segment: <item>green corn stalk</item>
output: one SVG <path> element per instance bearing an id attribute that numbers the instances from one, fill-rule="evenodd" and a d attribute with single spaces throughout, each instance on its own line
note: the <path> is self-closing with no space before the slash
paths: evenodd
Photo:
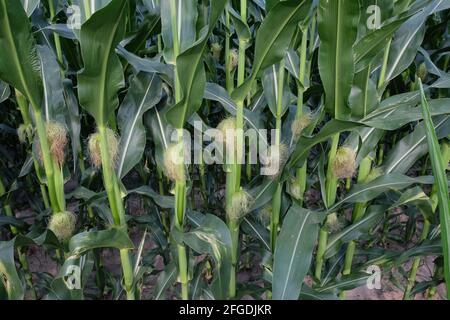
<path id="1" fill-rule="evenodd" d="M 328 163 L 326 177 L 326 184 L 325 186 L 327 207 L 331 207 L 335 203 L 338 184 L 338 179 L 334 176 L 332 167 L 337 152 L 339 141 L 340 134 L 337 134 L 332 137 L 331 144 L 331 148 L 328 154 Z M 325 251 L 327 244 L 329 231 L 328 231 L 326 226 L 323 226 L 320 230 L 319 234 L 319 238 L 317 251 L 316 256 L 315 277 L 320 280 L 324 261 L 324 257 Z"/>
<path id="2" fill-rule="evenodd" d="M 236 152 L 233 158 L 234 163 L 227 165 L 228 167 L 226 178 L 226 211 L 230 212 L 232 204 L 232 198 L 235 193 L 240 191 L 241 187 L 241 160 L 244 156 L 242 153 L 242 146 L 244 146 L 243 127 L 244 129 L 244 100 L 237 101 L 237 110 L 235 127 L 237 132 L 236 137 Z M 236 295 L 236 275 L 238 264 L 238 259 L 239 223 L 236 219 L 228 217 L 227 222 L 231 234 L 232 244 L 232 265 L 230 279 L 229 297 L 233 299 Z M 243 85 L 245 78 L 245 70 L 246 42 L 239 38 L 238 68 L 237 66 L 237 86 Z M 233 87 L 231 75 L 231 63 L 229 53 L 229 37 L 227 37 L 226 50 L 228 50 L 228 56 L 226 53 L 226 59 L 227 89 L 229 90 Z M 241 18 L 246 24 L 247 10 L 247 0 L 242 0 L 240 3 L 240 12 Z M 227 27 L 229 27 L 229 13 L 226 9 L 226 19 Z"/>
<path id="3" fill-rule="evenodd" d="M 277 155 L 281 157 L 281 137 L 282 117 L 283 93 L 284 89 L 285 71 L 285 63 L 283 59 L 279 64 L 278 75 L 278 80 L 277 82 L 278 86 L 277 90 L 278 94 L 277 101 L 276 125 L 276 129 L 275 146 L 280 150 Z M 277 186 L 272 202 L 272 212 L 270 226 L 271 241 L 271 245 L 272 253 L 274 254 L 276 246 L 279 225 L 280 219 L 281 203 L 283 183 L 278 181 Z"/>
<path id="4" fill-rule="evenodd" d="M 40 75 L 33 66 L 37 60 L 34 40 L 31 35 L 29 21 L 20 3 L 12 1 L 2 1 L 0 5 L 1 15 L 1 25 L 0 37 L 6 45 L 8 43 L 8 50 L 4 52 L 5 59 L 9 57 L 11 63 L 3 64 L 2 68 L 9 68 L 1 71 L 0 72 L 15 89 L 25 96 L 31 104 L 34 116 L 35 124 L 41 150 L 43 163 L 46 176 L 51 209 L 55 213 L 65 211 L 64 204 L 61 200 L 64 196 L 64 191 L 61 184 L 60 175 L 55 170 L 55 163 L 52 158 L 48 142 L 46 131 L 46 125 L 42 114 L 41 105 L 43 94 L 42 90 L 39 84 L 42 80 Z"/>
<path id="5" fill-rule="evenodd" d="M 345 258 L 344 262 L 343 275 L 347 275 L 351 274 L 352 263 L 356 248 L 356 242 L 353 240 L 348 243 L 346 251 Z M 361 161 L 357 180 L 358 183 L 365 183 L 370 173 L 372 164 L 372 159 L 368 156 Z M 355 223 L 362 219 L 364 215 L 367 208 L 367 202 L 363 202 L 361 203 L 356 203 L 353 210 L 352 217 L 352 223 Z M 342 291 L 340 295 L 341 299 L 345 298 L 345 291 Z"/>
<path id="6" fill-rule="evenodd" d="M 371 171 L 372 160 L 369 156 L 364 158 L 361 162 L 358 175 L 357 182 L 360 183 L 365 183 Z M 356 246 L 356 241 L 350 241 L 348 245 L 345 258 L 343 274 L 347 275 L 351 273 L 352 262 Z M 352 223 L 356 223 L 363 217 L 367 207 L 367 203 L 357 203 L 354 207 L 352 221 Z"/>
<path id="7" fill-rule="evenodd" d="M 232 76 L 231 64 L 230 47 L 230 40 L 231 36 L 230 31 L 230 15 L 228 10 L 226 8 L 225 13 L 225 25 L 226 29 L 225 40 L 225 67 L 226 83 L 226 87 L 227 90 L 230 95 L 234 87 L 234 82 Z"/>
<path id="8" fill-rule="evenodd" d="M 53 38 L 54 36 L 54 40 L 57 56 L 58 60 L 61 65 L 63 64 L 63 58 L 61 44 L 60 38 L 58 34 L 56 33 L 54 33 Z M 55 10 L 54 3 L 52 0 L 48 0 L 48 4 L 50 13 L 50 19 L 52 22 L 55 17 Z"/>
<path id="9" fill-rule="evenodd" d="M 325 106 L 328 111 L 333 115 L 335 119 L 341 120 L 348 117 L 349 109 L 347 102 L 351 89 L 351 85 L 354 75 L 352 68 L 354 64 L 352 47 L 357 37 L 357 23 L 359 15 L 357 3 L 353 1 L 341 0 L 332 2 L 326 1 L 319 1 L 318 8 L 318 23 L 319 35 L 323 40 L 320 47 L 319 56 L 320 73 L 323 81 L 326 95 Z M 326 174 L 325 197 L 327 207 L 331 206 L 335 203 L 338 184 L 338 179 L 334 176 L 332 168 L 333 164 L 338 148 L 340 134 L 338 133 L 331 136 L 331 147 L 328 154 L 328 165 Z M 320 281 L 324 258 L 323 256 L 327 241 L 328 233 L 325 226 L 321 228 L 319 236 L 319 243 L 316 255 L 316 262 L 315 277 Z M 338 62 L 337 60 L 333 61 L 329 56 L 343 60 Z M 332 33 L 337 29 L 338 33 Z"/>
<path id="10" fill-rule="evenodd" d="M 186 202 L 186 181 L 175 181 L 175 225 L 182 233 L 184 230 L 184 226 Z M 188 300 L 189 296 L 188 264 L 186 246 L 182 243 L 177 244 L 178 256 L 178 266 L 182 292 L 181 293 L 183 300 Z M 170 5 L 171 17 L 174 61 L 176 60 L 180 52 L 179 41 L 177 32 L 178 28 L 176 5 L 175 0 L 170 0 Z M 175 62 L 175 103 L 179 103 L 182 98 L 182 94 L 178 74 L 178 70 Z M 183 144 L 183 133 L 182 128 L 178 128 L 178 135 L 179 143 Z"/>
<path id="11" fill-rule="evenodd" d="M 92 20 L 93 16 L 83 24 L 81 31 L 81 47 L 82 55 L 85 65 L 84 72 L 80 74 L 78 79 L 80 102 L 85 109 L 92 114 L 96 121 L 100 149 L 103 184 L 106 192 L 114 223 L 118 227 L 127 231 L 127 223 L 125 215 L 125 210 L 118 178 L 113 167 L 113 162 L 110 155 L 107 123 L 114 117 L 114 109 L 118 103 L 115 96 L 117 88 L 108 88 L 107 78 L 110 72 L 117 71 L 123 72 L 118 58 L 114 57 L 113 49 L 124 33 L 126 3 L 115 0 L 96 14 L 96 20 Z M 128 249 L 120 249 L 120 255 L 123 273 L 125 290 L 128 300 L 135 300 L 135 287 L 132 262 Z M 100 47 L 92 46 L 91 37 L 96 37 L 106 18 L 107 13 L 114 15 L 115 19 L 107 22 L 112 24 L 114 28 L 109 37 Z M 102 58 L 103 62 L 94 61 L 92 55 Z M 86 11 L 89 18 L 91 12 L 87 7 Z M 109 100 L 113 100 L 113 105 L 108 104 Z M 94 87 L 99 92 L 93 92 Z"/>
<path id="12" fill-rule="evenodd" d="M 32 121 L 31 121 L 28 109 L 28 103 L 26 99 L 20 92 L 16 90 L 15 92 L 18 106 L 23 120 L 23 125 L 27 128 L 32 127 Z M 48 209 L 50 206 L 46 187 L 44 182 L 43 182 L 41 169 L 34 153 L 32 154 L 33 160 L 33 164 L 35 172 L 39 182 L 41 195 L 42 197 L 45 209 Z M 27 133 L 27 139 L 30 146 L 33 143 L 32 136 Z"/>
<path id="13" fill-rule="evenodd" d="M 299 77 L 299 81 L 297 84 L 297 110 L 296 114 L 295 121 L 297 121 L 301 118 L 303 114 L 304 94 L 304 83 L 306 79 L 307 74 L 309 74 L 306 69 L 307 56 L 308 52 L 308 29 L 304 30 L 301 30 L 302 36 L 301 45 L 298 51 L 300 56 Z M 300 197 L 299 201 L 303 203 L 304 194 L 306 190 L 307 169 L 307 165 L 306 160 L 304 164 L 301 168 L 297 169 L 295 182 L 300 192 Z M 310 43 L 309 52 L 311 55 L 314 46 L 313 41 L 314 34 L 315 18 L 311 24 L 310 37 Z"/>
<path id="14" fill-rule="evenodd" d="M 421 262 L 421 257 L 415 257 L 408 275 L 407 284 L 404 291 L 403 300 L 410 300 L 413 298 L 411 293 L 416 281 L 417 272 Z M 450 144 L 446 141 L 441 142 L 441 154 L 442 154 L 444 169 L 450 160 Z M 424 220 L 421 233 L 419 239 L 419 243 L 427 239 L 430 229 L 431 222 L 424 216 Z M 437 184 L 434 184 L 430 195 L 430 199 L 432 203 L 432 210 L 434 214 L 437 208 L 438 202 L 437 194 L 438 188 Z M 428 165 L 428 160 L 425 163 L 426 168 Z"/>

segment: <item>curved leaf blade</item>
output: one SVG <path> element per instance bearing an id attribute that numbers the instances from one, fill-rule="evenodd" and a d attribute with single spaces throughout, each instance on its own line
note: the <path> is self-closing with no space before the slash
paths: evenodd
<path id="1" fill-rule="evenodd" d="M 119 103 L 117 95 L 118 91 L 124 86 L 124 79 L 122 66 L 120 61 L 114 51 L 116 46 L 124 36 L 125 32 L 125 22 L 127 2 L 119 0 L 113 0 L 107 6 L 93 14 L 91 18 L 82 25 L 80 36 L 81 53 L 84 61 L 84 68 L 82 73 L 78 75 L 78 91 L 80 104 L 94 117 L 98 125 L 106 125 L 110 115 L 117 107 Z"/>
<path id="2" fill-rule="evenodd" d="M 421 92 L 422 103 L 421 103 L 430 157 L 434 176 L 436 180 L 439 213 L 441 230 L 441 237 L 444 262 L 444 274 L 447 291 L 447 298 L 450 298 L 450 216 L 450 200 L 448 190 L 448 184 L 446 172 L 444 165 L 447 166 L 448 164 L 444 163 L 440 148 L 439 143 L 432 119 L 429 107 L 423 88 L 421 81 L 419 81 Z"/>
<path id="3" fill-rule="evenodd" d="M 273 299 L 282 300 L 295 300 L 299 297 L 304 278 L 310 266 L 313 251 L 319 228 L 319 222 L 314 212 L 302 208 L 295 204 L 288 212 L 284 220 L 282 229 L 278 239 L 274 257 L 273 278 L 272 284 L 273 290 Z"/>
<path id="4" fill-rule="evenodd" d="M 141 159 L 146 145 L 146 132 L 143 123 L 143 119 L 144 113 L 156 105 L 160 101 L 162 93 L 162 83 L 160 79 L 155 73 L 151 74 L 145 73 L 139 73 L 132 81 L 128 92 L 118 112 L 118 117 L 117 121 L 121 134 L 121 139 L 119 147 L 119 156 L 117 170 L 117 174 L 119 178 L 123 178 Z"/>
<path id="5" fill-rule="evenodd" d="M 258 31 L 255 42 L 255 56 L 253 62 L 252 72 L 250 76 L 243 85 L 235 89 L 232 94 L 233 101 L 243 101 L 245 97 L 251 88 L 253 82 L 262 71 L 273 64 L 278 62 L 283 59 L 287 51 L 294 32 L 299 22 L 306 18 L 311 4 L 309 1 L 289 0 L 278 2 L 268 13 Z"/>
<path id="6" fill-rule="evenodd" d="M 41 107 L 43 99 L 42 81 L 40 73 L 40 65 L 34 39 L 32 36 L 30 23 L 21 3 L 16 0 L 5 0 L 0 2 L 0 46 L 2 50 L 0 57 L 0 78 L 21 92 L 30 101 L 34 108 Z"/>
<path id="7" fill-rule="evenodd" d="M 352 48 L 357 36 L 357 31 L 359 16 L 359 5 L 358 1 L 350 0 L 339 0 L 335 1 L 321 0 L 318 7 L 318 26 L 321 43 L 319 51 L 319 70 L 325 90 L 325 106 L 329 113 L 333 115 L 337 119 L 344 119 L 350 114 L 350 110 L 347 104 L 347 100 L 350 93 L 355 70 L 353 52 Z"/>

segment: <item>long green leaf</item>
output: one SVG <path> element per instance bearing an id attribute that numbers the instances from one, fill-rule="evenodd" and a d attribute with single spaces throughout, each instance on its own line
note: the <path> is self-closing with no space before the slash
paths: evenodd
<path id="1" fill-rule="evenodd" d="M 10 89 L 9 85 L 2 81 L 0 81 L 0 103 L 4 101 L 9 98 L 11 92 Z"/>
<path id="2" fill-rule="evenodd" d="M 442 0 L 434 0 L 429 3 L 421 12 L 411 18 L 402 25 L 400 29 L 398 29 L 394 37 L 395 39 L 391 45 L 389 58 L 387 66 L 386 77 L 386 83 L 393 79 L 407 68 L 412 63 L 423 40 L 425 35 L 425 24 L 429 15 L 442 9 L 442 5 L 448 1 Z"/>
<path id="3" fill-rule="evenodd" d="M 168 109 L 165 114 L 168 121 L 176 128 L 182 128 L 185 122 L 189 119 L 191 115 L 195 113 L 201 105 L 206 82 L 206 76 L 202 61 L 204 52 L 209 38 L 218 20 L 226 5 L 226 1 L 218 0 L 211 0 L 211 8 L 208 27 L 203 28 L 199 39 L 193 45 L 178 56 L 176 60 L 177 72 L 183 95 L 182 100 Z"/>
<path id="4" fill-rule="evenodd" d="M 398 105 L 388 108 L 384 111 L 380 110 L 376 112 L 376 115 L 372 116 L 369 115 L 368 119 L 361 121 L 361 123 L 374 128 L 388 130 L 395 130 L 403 126 L 408 123 L 421 120 L 423 118 L 420 107 L 416 107 L 414 101 L 412 104 L 404 103 L 399 103 Z M 435 99 L 430 101 L 429 105 L 431 117 L 447 114 L 450 114 L 450 110 L 448 107 L 450 101 L 447 97 L 442 99 Z"/>
<path id="5" fill-rule="evenodd" d="M 139 162 L 143 155 L 146 143 L 146 134 L 142 119 L 145 112 L 156 105 L 160 101 L 162 93 L 162 84 L 160 79 L 157 74 L 140 73 L 133 79 L 128 92 L 119 110 L 117 120 L 121 134 L 121 140 L 119 150 L 119 156 L 117 170 L 118 177 L 122 178 Z"/>
<path id="6" fill-rule="evenodd" d="M 315 242 L 317 238 L 319 227 L 319 222 L 315 213 L 302 208 L 295 204 L 288 212 L 284 220 L 282 229 L 278 239 L 274 257 L 273 278 L 272 282 L 273 292 L 273 299 L 282 300 L 295 300 L 299 297 L 304 278 L 309 268 L 311 260 Z"/>
<path id="7" fill-rule="evenodd" d="M 311 2 L 302 0 L 289 0 L 278 2 L 267 15 L 257 33 L 255 43 L 255 55 L 253 60 L 252 73 L 242 86 L 233 91 L 232 96 L 233 100 L 238 101 L 243 101 L 245 97 L 251 88 L 254 81 L 259 74 L 265 69 L 273 64 L 278 62 L 283 59 L 286 53 L 294 32 L 299 22 L 303 20 L 307 16 Z"/>
<path id="8" fill-rule="evenodd" d="M 199 227 L 189 232 L 182 235 L 184 241 L 187 245 L 200 254 L 207 253 L 212 256 L 215 261 L 216 267 L 215 277 L 212 285 L 212 289 L 216 297 L 224 299 L 229 291 L 229 281 L 231 265 L 231 236 L 228 228 L 224 222 L 215 216 L 207 214 Z"/>
<path id="9" fill-rule="evenodd" d="M 127 2 L 119 0 L 113 0 L 110 4 L 98 11 L 87 21 L 82 25 L 80 37 L 80 43 L 84 66 L 83 72 L 78 77 L 78 91 L 80 104 L 94 117 L 98 125 L 106 125 L 109 117 L 117 107 L 119 103 L 117 95 L 118 91 L 124 86 L 124 77 L 121 63 L 114 50 L 118 43 L 124 37 L 125 31 L 125 21 Z"/>
<path id="10" fill-rule="evenodd" d="M 96 231 L 88 231 L 80 233 L 72 237 L 69 242 L 69 248 L 71 256 L 78 257 L 90 250 L 97 248 L 105 248 L 105 247 L 121 249 L 131 249 L 135 248 L 133 243 L 126 233 L 125 229 L 116 227 L 112 227 L 108 230 Z"/>
<path id="11" fill-rule="evenodd" d="M 0 275 L 8 295 L 8 299 L 13 300 L 20 300 L 24 298 L 25 291 L 25 287 L 20 278 L 17 272 L 14 259 L 15 239 L 7 242 L 0 242 Z"/>
<path id="12" fill-rule="evenodd" d="M 154 297 L 155 300 L 159 300 L 164 299 L 164 292 L 176 281 L 177 277 L 177 267 L 175 263 L 169 263 L 165 268 L 159 275 L 155 286 Z"/>
<path id="13" fill-rule="evenodd" d="M 301 137 L 297 143 L 293 152 L 288 162 L 287 167 L 297 167 L 297 165 L 301 165 L 301 162 L 304 161 L 307 156 L 310 149 L 317 144 L 322 142 L 326 140 L 335 134 L 346 131 L 354 130 L 362 125 L 350 122 L 336 120 L 331 120 L 323 127 L 319 133 L 312 137 Z"/>
<path id="14" fill-rule="evenodd" d="M 35 109 L 42 106 L 43 97 L 42 82 L 40 70 L 40 64 L 35 45 L 35 41 L 32 36 L 30 23 L 21 3 L 16 0 L 2 0 L 0 3 L 0 46 L 2 50 L 0 57 L 0 79 L 8 83 L 25 95 Z"/>
<path id="15" fill-rule="evenodd" d="M 391 149 L 386 158 L 382 167 L 382 171 L 386 174 L 393 172 L 406 173 L 416 162 L 419 159 L 427 153 L 428 149 L 424 124 L 422 121 L 415 127 L 414 131 L 402 139 Z M 433 121 L 435 130 L 439 138 L 447 137 L 450 133 L 450 116 L 436 116 Z"/>
<path id="16" fill-rule="evenodd" d="M 357 29 L 359 17 L 359 5 L 358 1 L 350 0 L 337 0 L 333 1 L 325 0 L 320 0 L 318 8 L 318 26 L 321 43 L 319 53 L 319 69 L 325 92 L 325 106 L 329 113 L 333 115 L 337 119 L 343 120 L 349 115 L 350 111 L 347 104 L 347 100 L 350 93 L 354 75 L 355 66 L 352 48 L 357 36 Z"/>
<path id="17" fill-rule="evenodd" d="M 327 211 L 330 212 L 335 212 L 343 203 L 350 203 L 367 202 L 374 199 L 383 193 L 389 190 L 400 190 L 408 187 L 416 183 L 421 184 L 432 184 L 435 180 L 428 176 L 412 178 L 402 174 L 396 173 L 384 174 L 372 181 L 367 183 L 357 184 L 352 188 L 348 194 Z"/>
<path id="18" fill-rule="evenodd" d="M 429 149 L 429 153 L 433 170 L 434 176 L 436 180 L 438 200 L 438 204 L 441 230 L 441 237 L 444 261 L 444 273 L 447 291 L 447 298 L 450 299 L 450 237 L 450 200 L 448 190 L 448 184 L 447 177 L 442 156 L 440 149 L 439 143 L 431 116 L 429 106 L 420 79 L 419 79 L 422 101 L 422 109 L 426 132 Z"/>
<path id="19" fill-rule="evenodd" d="M 374 226 L 378 221 L 380 217 L 384 214 L 387 208 L 384 206 L 371 206 L 368 210 L 364 217 L 358 221 L 350 225 L 337 233 L 333 234 L 329 239 L 326 248 L 325 254 L 325 258 L 327 259 L 338 253 L 341 246 L 343 244 L 356 239 L 363 234 L 367 234 L 370 228 Z"/>
<path id="20" fill-rule="evenodd" d="M 37 48 L 40 60 L 44 94 L 44 116 L 47 121 L 56 121 L 61 123 L 65 123 L 66 107 L 64 98 L 63 83 L 61 77 L 61 72 L 60 67 L 57 61 L 57 58 L 52 49 L 48 46 L 38 45 Z"/>
<path id="21" fill-rule="evenodd" d="M 180 52 L 184 51 L 193 45 L 196 40 L 196 25 L 198 13 L 197 10 L 197 5 L 196 1 L 190 0 L 175 0 L 177 28 L 178 41 L 180 45 Z M 173 55 L 172 23 L 172 19 L 170 5 L 170 1 L 161 1 L 161 14 L 162 36 L 164 43 L 164 57 L 167 62 L 171 64 L 175 63 Z"/>
<path id="22" fill-rule="evenodd" d="M 24 9 L 28 16 L 31 16 L 36 9 L 39 5 L 40 4 L 40 0 L 21 0 Z"/>
<path id="23" fill-rule="evenodd" d="M 356 68 L 356 71 L 360 71 L 367 67 L 376 55 L 380 53 L 380 48 L 384 48 L 388 41 L 389 37 L 391 37 L 395 32 L 410 16 L 406 16 L 404 17 L 398 17 L 394 18 L 389 22 L 385 24 L 378 29 L 372 32 L 367 34 L 362 38 L 355 43 L 354 52 Z"/>

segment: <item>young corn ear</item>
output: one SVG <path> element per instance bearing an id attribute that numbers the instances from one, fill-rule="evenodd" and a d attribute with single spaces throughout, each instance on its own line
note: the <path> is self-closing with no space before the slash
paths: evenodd
<path id="1" fill-rule="evenodd" d="M 236 126 L 236 119 L 232 117 L 230 117 L 221 121 L 217 127 L 217 128 L 221 133 L 219 140 L 224 144 L 227 151 L 234 152 L 235 150 L 236 139 L 237 135 Z"/>
<path id="2" fill-rule="evenodd" d="M 223 142 L 226 143 L 230 143 L 234 142 L 236 135 L 236 119 L 233 117 L 228 117 L 220 122 L 217 128 L 221 133 L 221 137 Z"/>
<path id="3" fill-rule="evenodd" d="M 90 160 L 93 166 L 97 168 L 101 167 L 102 163 L 101 151 L 100 142 L 100 135 L 97 131 L 96 133 L 90 135 L 88 139 L 88 151 Z M 119 139 L 117 135 L 114 131 L 109 128 L 107 128 L 106 132 L 110 163 L 111 167 L 114 168 L 117 162 L 118 156 L 119 143 Z"/>
<path id="4" fill-rule="evenodd" d="M 238 65 L 239 58 L 239 54 L 237 49 L 233 49 L 231 50 L 230 51 L 230 58 L 229 56 L 230 62 L 231 70 L 234 70 Z"/>
<path id="5" fill-rule="evenodd" d="M 219 60 L 221 55 L 222 49 L 223 49 L 221 44 L 216 42 L 211 44 L 211 49 L 210 49 L 213 56 L 216 60 Z"/>
<path id="6" fill-rule="evenodd" d="M 182 182 L 186 180 L 184 163 L 183 162 L 184 157 L 183 154 L 183 146 L 182 142 L 177 144 L 173 144 L 168 147 L 165 151 L 164 156 L 164 164 L 165 172 L 164 172 L 167 177 L 173 181 L 178 182 Z"/>
<path id="7" fill-rule="evenodd" d="M 343 146 L 338 149 L 332 165 L 333 173 L 335 177 L 344 179 L 345 178 L 350 178 L 354 175 L 356 168 L 356 153 L 354 149 L 346 146 Z"/>
<path id="8" fill-rule="evenodd" d="M 67 138 L 67 130 L 64 125 L 57 122 L 47 122 L 45 127 L 47 139 L 48 141 L 50 152 L 54 161 L 60 166 L 64 163 L 65 155 L 65 149 L 68 141 Z M 36 140 L 36 144 L 37 148 L 38 156 L 41 162 L 43 161 L 43 157 L 42 152 L 39 141 L 40 140 Z"/>
<path id="9" fill-rule="evenodd" d="M 76 216 L 72 212 L 67 211 L 53 214 L 50 220 L 47 228 L 53 232 L 60 242 L 65 242 L 69 240 L 73 234 L 75 230 L 76 222 Z"/>
<path id="10" fill-rule="evenodd" d="M 228 219 L 232 221 L 237 221 L 244 217 L 249 211 L 251 207 L 252 203 L 252 198 L 243 188 L 239 191 L 234 193 L 231 200 L 231 205 L 227 212 Z"/>
<path id="11" fill-rule="evenodd" d="M 303 194 L 301 186 L 297 181 L 294 180 L 290 182 L 288 186 L 290 195 L 296 199 L 297 200 L 302 200 L 303 198 Z"/>
<path id="12" fill-rule="evenodd" d="M 341 230 L 342 226 L 342 224 L 337 215 L 335 212 L 328 215 L 325 224 L 325 228 L 330 232 L 336 232 Z"/>
<path id="13" fill-rule="evenodd" d="M 293 121 L 291 126 L 291 130 L 294 142 L 295 141 L 297 141 L 300 137 L 303 131 L 311 124 L 312 118 L 311 114 L 310 113 L 306 113 L 304 114 L 303 114 L 298 118 Z"/>

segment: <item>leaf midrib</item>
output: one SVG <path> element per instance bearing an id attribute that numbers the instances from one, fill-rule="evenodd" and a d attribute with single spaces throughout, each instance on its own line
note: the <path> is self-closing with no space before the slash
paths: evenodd
<path id="1" fill-rule="evenodd" d="M 112 56 L 112 43 L 116 34 L 118 27 L 121 22 L 124 11 L 125 2 L 123 2 L 120 10 L 120 14 L 112 30 L 109 34 L 110 35 L 107 39 L 108 55 L 106 59 L 104 59 L 101 68 L 101 82 L 99 98 L 100 114 L 101 116 L 99 120 L 102 122 L 98 125 L 104 125 L 103 121 L 108 119 L 104 119 L 105 103 L 106 98 L 105 96 L 106 88 L 107 80 L 106 82 L 107 67 Z"/>
<path id="2" fill-rule="evenodd" d="M 261 234 L 253 225 L 247 218 L 244 218 L 244 220 L 258 236 L 261 240 L 267 249 L 270 250 L 270 247 L 266 240 L 265 240 Z"/>
<path id="3" fill-rule="evenodd" d="M 394 61 L 393 68 L 390 69 L 388 74 L 386 75 L 386 79 L 390 79 L 390 78 L 394 72 L 400 62 L 401 58 L 408 47 L 410 43 L 419 30 L 426 22 L 426 17 L 422 22 L 417 29 L 415 29 L 411 36 L 403 47 L 397 55 L 396 59 Z M 428 15 L 433 12 L 440 6 L 443 1 L 444 0 L 440 0 L 437 4 L 433 9 L 429 11 Z"/>
<path id="4" fill-rule="evenodd" d="M 256 70 L 256 72 L 253 71 L 253 73 L 252 77 L 255 78 L 257 73 L 258 73 L 261 66 L 265 58 L 270 50 L 273 46 L 273 45 L 282 33 L 286 27 L 290 22 L 293 16 L 295 16 L 300 9 L 303 5 L 304 4 L 304 0 L 302 0 L 292 12 L 292 14 L 288 15 L 288 18 L 284 20 L 284 22 L 278 30 L 275 37 L 274 37 L 269 41 L 269 45 L 265 46 L 263 52 L 262 57 L 258 63 L 258 64 L 254 70 Z"/>
<path id="5" fill-rule="evenodd" d="M 351 225 L 345 230 L 338 234 L 340 236 L 337 236 L 330 240 L 331 241 L 327 244 L 326 251 L 330 250 L 339 240 L 362 225 L 375 218 L 376 218 L 379 213 L 377 212 L 367 216 L 355 223 Z"/>
<path id="6" fill-rule="evenodd" d="M 340 91 L 340 80 L 339 76 L 340 72 L 340 66 L 341 56 L 340 52 L 341 30 L 341 1 L 337 1 L 337 15 L 336 32 L 335 37 L 336 35 L 336 44 L 335 63 L 334 74 L 335 78 L 334 89 L 334 103 L 335 103 L 334 107 L 335 117 L 339 117 L 340 111 L 341 98 L 339 93 Z"/>
<path id="7" fill-rule="evenodd" d="M 410 154 L 421 144 L 423 143 L 423 142 L 426 138 L 426 134 L 424 134 L 419 140 L 418 142 L 414 144 L 411 148 L 407 149 L 409 150 L 403 154 L 390 168 L 385 171 L 388 173 L 390 173 L 394 171 L 394 170 L 398 165 L 401 162 Z M 435 126 L 435 129 L 439 128 L 439 127 L 449 119 L 449 116 L 447 116 Z"/>
<path id="8" fill-rule="evenodd" d="M 132 134 L 133 134 L 138 119 L 141 114 L 144 105 L 147 97 L 152 86 L 155 75 L 156 74 L 153 74 L 145 93 L 142 98 L 139 106 L 135 116 L 132 122 L 132 125 L 130 129 L 129 134 L 126 139 L 124 146 L 124 149 L 121 155 L 120 163 L 118 169 L 118 176 L 120 177 L 122 173 L 124 163 L 126 155 L 128 151 Z"/>
<path id="9" fill-rule="evenodd" d="M 309 211 L 306 215 L 299 230 L 296 240 L 295 245 L 293 249 L 294 254 L 291 255 L 291 257 L 287 274 L 281 297 L 282 300 L 284 298 L 287 287 L 288 280 L 289 280 L 293 263 L 294 257 L 295 257 L 295 253 L 297 250 L 297 249 L 299 242 L 301 236 L 305 225 L 311 213 L 311 211 Z"/>
<path id="10" fill-rule="evenodd" d="M 391 182 L 383 184 L 378 184 L 359 190 L 356 192 L 343 199 L 337 203 L 332 208 L 327 211 L 331 211 L 330 212 L 334 210 L 340 205 L 344 203 L 358 195 L 369 190 L 370 190 L 392 186 L 400 185 L 408 183 L 408 181 L 402 181 L 400 182 Z"/>

